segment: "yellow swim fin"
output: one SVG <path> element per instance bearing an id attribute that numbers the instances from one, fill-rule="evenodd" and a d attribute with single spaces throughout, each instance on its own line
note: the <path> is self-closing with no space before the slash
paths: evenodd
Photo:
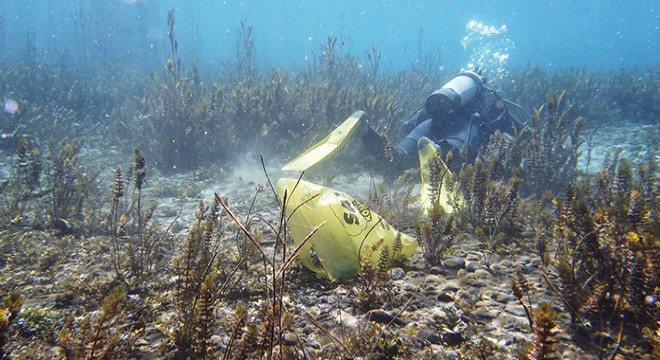
<path id="1" fill-rule="evenodd" d="M 305 171 L 331 157 L 341 150 L 348 142 L 348 141 L 360 126 L 361 118 L 364 114 L 364 111 L 358 111 L 353 114 L 321 141 L 291 161 L 281 169 L 285 171 Z"/>
<path id="2" fill-rule="evenodd" d="M 449 203 L 449 190 L 447 186 L 447 180 L 451 177 L 451 173 L 444 162 L 439 158 L 435 144 L 429 143 L 420 147 L 418 151 L 420 163 L 422 183 L 421 186 L 421 207 L 424 214 L 428 214 L 428 212 L 433 206 L 433 200 L 438 205 L 442 207 L 446 213 L 451 213 L 455 210 Z M 439 185 L 441 185 L 441 189 L 433 189 Z M 432 171 L 431 167 L 438 167 Z"/>

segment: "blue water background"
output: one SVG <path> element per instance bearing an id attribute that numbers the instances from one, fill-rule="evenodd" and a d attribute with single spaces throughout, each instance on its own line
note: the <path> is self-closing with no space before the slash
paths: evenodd
<path id="1" fill-rule="evenodd" d="M 342 53 L 354 56 L 358 62 L 365 63 L 374 43 L 382 55 L 380 63 L 383 71 L 407 70 L 414 62 L 426 60 L 439 70 L 453 71 L 465 67 L 481 54 L 509 69 L 537 65 L 550 71 L 579 67 L 597 71 L 618 70 L 622 65 L 627 68 L 656 66 L 660 60 L 659 29 L 660 1 L 570 0 L 543 1 L 517 0 L 479 1 L 475 0 L 399 1 L 344 0 L 330 1 L 291 0 L 231 1 L 198 0 L 178 1 L 143 0 L 0 0 L 0 45 L 3 49 L 0 60 L 10 64 L 20 62 L 26 55 L 26 39 L 32 38 L 39 61 L 60 61 L 86 70 L 114 65 L 139 71 L 161 69 L 170 52 L 166 19 L 168 10 L 176 8 L 176 36 L 184 68 L 197 58 L 201 71 L 214 71 L 236 59 L 236 34 L 241 22 L 253 27 L 256 67 L 266 71 L 273 67 L 294 71 L 311 63 L 330 34 L 337 39 Z M 495 36 L 472 34 L 466 27 L 471 21 L 502 32 Z"/>

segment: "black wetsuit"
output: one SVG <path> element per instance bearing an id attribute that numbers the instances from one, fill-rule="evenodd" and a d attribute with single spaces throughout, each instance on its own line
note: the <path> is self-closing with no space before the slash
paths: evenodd
<path id="1" fill-rule="evenodd" d="M 418 149 L 419 138 L 426 137 L 438 145 L 442 151 L 443 155 L 450 150 L 455 156 L 462 155 L 461 160 L 473 161 L 476 157 L 480 146 L 488 140 L 489 136 L 497 130 L 511 134 L 515 130 L 504 101 L 493 91 L 482 87 L 473 100 L 456 113 L 448 113 L 431 116 L 424 105 L 401 125 L 399 133 L 399 142 L 392 146 L 391 156 L 386 161 L 391 162 L 395 169 L 399 171 L 419 166 Z M 383 155 L 385 158 L 385 144 L 381 136 L 368 126 L 362 138 L 366 146 L 375 149 L 383 149 Z"/>

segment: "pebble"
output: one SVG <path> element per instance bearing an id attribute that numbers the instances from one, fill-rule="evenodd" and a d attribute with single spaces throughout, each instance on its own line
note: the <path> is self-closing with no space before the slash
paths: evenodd
<path id="1" fill-rule="evenodd" d="M 454 298 L 449 294 L 445 292 L 444 292 L 437 295 L 436 300 L 437 300 L 441 302 L 450 302 L 454 301 Z"/>
<path id="2" fill-rule="evenodd" d="M 508 260 L 509 259 L 505 259 L 499 262 L 499 266 L 503 268 L 512 268 L 513 266 L 513 265 L 512 261 Z"/>
<path id="3" fill-rule="evenodd" d="M 609 345 L 615 343 L 616 339 L 610 334 L 605 332 L 597 332 L 592 335 L 595 343 L 597 344 L 601 344 L 601 343 Z"/>
<path id="4" fill-rule="evenodd" d="M 442 340 L 442 339 L 439 334 L 435 331 L 429 328 L 423 328 L 417 332 L 417 336 L 418 338 L 431 344 L 440 344 Z"/>
<path id="5" fill-rule="evenodd" d="M 357 317 L 346 311 L 348 309 L 342 309 L 344 310 L 340 310 L 338 315 L 336 315 L 336 320 L 337 322 L 343 324 L 341 325 L 347 329 L 357 329 L 359 325 L 359 321 Z"/>
<path id="6" fill-rule="evenodd" d="M 283 344 L 286 346 L 293 346 L 297 344 L 298 344 L 298 338 L 295 333 L 291 332 L 288 332 L 284 334 L 282 338 Z"/>
<path id="7" fill-rule="evenodd" d="M 425 290 L 424 288 L 424 294 L 429 296 L 433 296 L 433 295 L 437 294 L 438 290 L 435 285 L 429 285 L 431 286 L 427 286 Z"/>
<path id="8" fill-rule="evenodd" d="M 337 347 L 333 344 L 335 343 L 329 343 L 324 346 L 323 345 L 322 352 L 326 354 L 330 354 L 334 352 L 336 348 Z"/>
<path id="9" fill-rule="evenodd" d="M 50 347 L 49 351 L 52 356 L 53 359 L 57 359 L 64 358 L 64 355 L 66 351 L 63 347 L 59 346 L 55 346 L 51 348 Z"/>
<path id="10" fill-rule="evenodd" d="M 467 272 L 474 272 L 477 270 L 483 269 L 484 267 L 480 262 L 476 261 L 472 261 L 468 263 L 467 264 L 465 268 Z"/>
<path id="11" fill-rule="evenodd" d="M 515 297 L 509 294 L 504 293 L 500 292 L 496 292 L 492 297 L 492 299 L 500 303 L 505 304 L 516 299 Z"/>
<path id="12" fill-rule="evenodd" d="M 458 257 L 449 257 L 445 259 L 444 258 L 443 263 L 444 267 L 451 270 L 457 270 L 465 268 L 466 264 L 466 262 L 464 258 Z"/>
<path id="13" fill-rule="evenodd" d="M 457 249 L 453 252 L 453 256 L 456 257 L 462 258 L 466 257 L 467 253 L 463 250 L 461 249 Z"/>
<path id="14" fill-rule="evenodd" d="M 526 266 L 522 266 L 521 269 L 522 273 L 526 275 L 532 274 L 537 268 L 538 267 L 534 267 L 525 265 Z"/>
<path id="15" fill-rule="evenodd" d="M 527 316 L 527 315 L 523 307 L 519 305 L 518 306 L 508 305 L 503 309 L 506 311 L 506 312 L 517 316 Z"/>
<path id="16" fill-rule="evenodd" d="M 465 341 L 465 339 L 461 333 L 452 331 L 448 330 L 442 334 L 442 342 L 446 344 L 451 347 L 455 347 L 459 345 Z M 455 358 L 453 357 L 448 357 L 451 358 Z"/>
<path id="17" fill-rule="evenodd" d="M 390 276 L 392 280 L 400 280 L 404 278 L 405 276 L 405 272 L 402 268 L 396 267 L 395 267 L 390 270 Z"/>
<path id="18" fill-rule="evenodd" d="M 478 310 L 477 310 L 472 313 L 474 317 L 481 320 L 485 320 L 489 321 L 493 319 L 497 316 L 497 312 L 493 310 L 480 309 Z"/>
<path id="19" fill-rule="evenodd" d="M 499 265 L 499 263 L 494 263 L 496 264 L 490 264 L 488 268 L 494 273 L 497 273 L 502 272 L 506 269 Z"/>
<path id="20" fill-rule="evenodd" d="M 540 259 L 538 258 L 532 258 L 527 265 L 528 265 L 534 268 L 538 268 L 538 267 L 540 263 Z"/>
<path id="21" fill-rule="evenodd" d="M 474 287 L 477 287 L 481 288 L 486 287 L 486 282 L 482 280 L 474 280 L 472 281 L 471 281 L 470 285 Z"/>
<path id="22" fill-rule="evenodd" d="M 432 351 L 434 355 L 438 355 L 437 356 L 433 358 L 445 359 L 456 359 L 460 358 L 460 357 L 457 352 L 453 350 L 447 349 L 443 346 L 434 344 L 430 346 Z"/>
<path id="23" fill-rule="evenodd" d="M 447 314 L 445 311 L 441 310 L 438 310 L 434 312 L 432 318 L 434 323 L 440 322 L 444 322 L 447 318 Z"/>
<path id="24" fill-rule="evenodd" d="M 493 275 L 488 271 L 483 268 L 481 269 L 476 269 L 473 275 L 481 279 L 492 279 L 493 277 Z"/>
<path id="25" fill-rule="evenodd" d="M 481 327 L 481 331 L 486 332 L 490 332 L 494 331 L 498 329 L 499 328 L 493 325 L 488 325 L 482 328 Z"/>
<path id="26" fill-rule="evenodd" d="M 455 292 L 461 288 L 459 287 L 456 281 L 457 280 L 450 280 L 443 285 L 442 290 L 442 291 L 447 292 Z"/>
<path id="27" fill-rule="evenodd" d="M 519 331 L 529 331 L 529 322 L 527 317 L 520 317 L 516 316 L 506 315 L 502 323 L 503 328 L 508 330 Z"/>
<path id="28" fill-rule="evenodd" d="M 370 311 L 367 315 L 367 319 L 374 322 L 385 324 L 393 324 L 399 326 L 403 326 L 407 322 L 392 315 L 388 312 L 384 310 L 380 309 Z"/>
<path id="29" fill-rule="evenodd" d="M 302 358 L 316 358 L 318 357 L 317 350 L 319 350 L 312 347 L 305 347 L 303 351 L 305 356 Z"/>
<path id="30" fill-rule="evenodd" d="M 480 260 L 481 256 L 482 255 L 472 252 L 470 254 L 469 252 L 465 258 L 468 261 L 476 261 Z"/>
<path id="31" fill-rule="evenodd" d="M 501 256 L 495 253 L 493 253 L 488 255 L 487 256 L 485 260 L 486 260 L 487 264 L 491 264 L 498 263 L 502 260 Z"/>
<path id="32" fill-rule="evenodd" d="M 410 271 L 409 270 L 408 275 L 410 278 L 415 278 L 422 277 L 426 276 L 426 273 L 421 271 Z"/>
<path id="33" fill-rule="evenodd" d="M 438 266 L 434 266 L 429 270 L 430 274 L 438 275 L 442 275 L 443 274 L 443 270 L 439 267 Z"/>
<path id="34" fill-rule="evenodd" d="M 437 275 L 429 275 L 425 278 L 424 283 L 428 286 L 438 284 L 442 283 L 442 282 L 441 278 Z"/>

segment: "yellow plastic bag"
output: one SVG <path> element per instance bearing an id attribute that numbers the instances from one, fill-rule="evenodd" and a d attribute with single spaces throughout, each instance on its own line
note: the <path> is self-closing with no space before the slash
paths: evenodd
<path id="1" fill-rule="evenodd" d="M 290 217 L 288 223 L 294 242 L 298 245 L 317 227 L 323 224 L 301 249 L 298 255 L 302 264 L 311 270 L 335 280 L 345 280 L 356 276 L 360 269 L 360 254 L 364 255 L 366 249 L 383 239 L 383 243 L 371 255 L 371 266 L 377 267 L 382 250 L 387 246 L 393 259 L 409 258 L 417 249 L 417 240 L 391 227 L 384 219 L 361 203 L 345 193 L 302 180 L 282 178 L 275 184 L 278 195 L 282 201 L 286 190 L 286 214 Z M 396 253 L 393 250 L 397 236 L 401 247 Z"/>

